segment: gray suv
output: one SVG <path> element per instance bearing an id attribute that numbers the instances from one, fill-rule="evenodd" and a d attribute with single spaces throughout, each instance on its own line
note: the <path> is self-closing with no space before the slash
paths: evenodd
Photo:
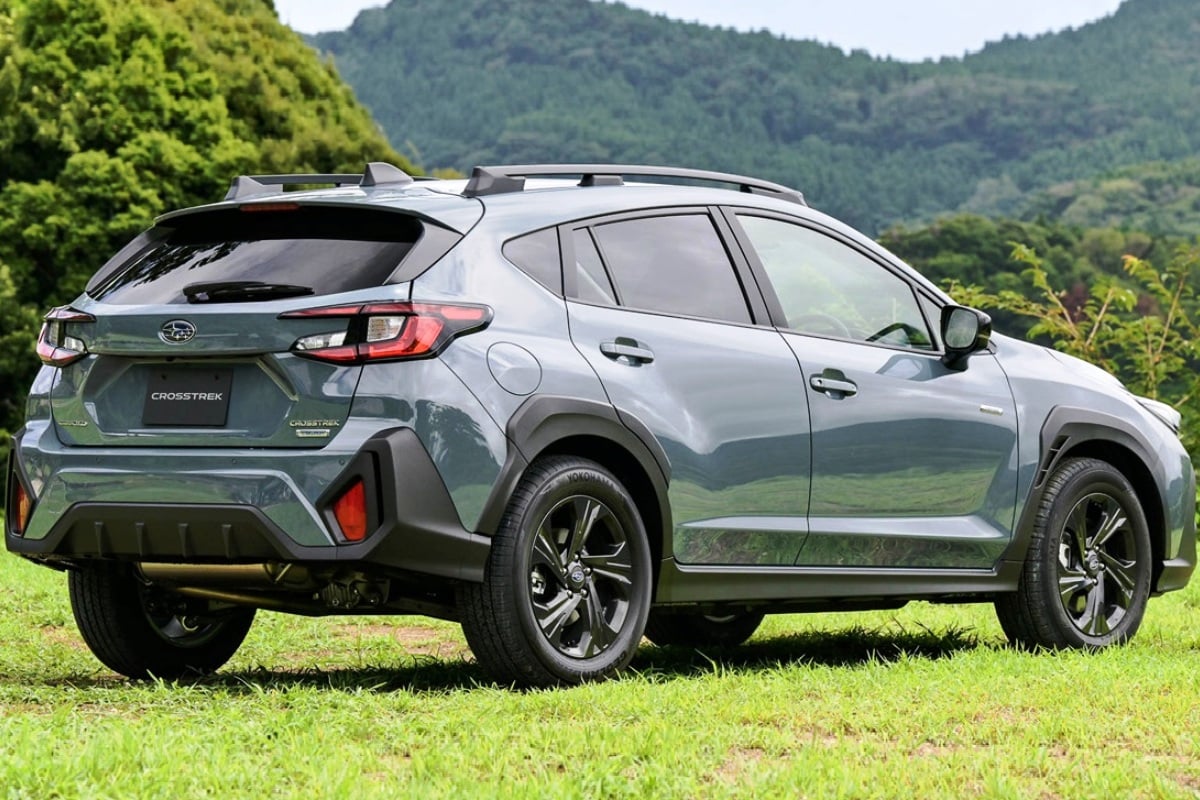
<path id="1" fill-rule="evenodd" d="M 297 614 L 419 614 L 459 621 L 480 665 L 499 682 L 526 685 L 570 684 L 614 675 L 629 663 L 640 641 L 697 647 L 740 644 L 770 612 L 896 608 L 911 600 L 994 603 L 1005 632 L 1019 647 L 1096 648 L 1125 641 L 1139 628 L 1149 597 L 1183 587 L 1195 567 L 1194 476 L 1172 408 L 1133 395 L 1100 369 L 1041 347 L 991 333 L 987 315 L 962 306 L 868 238 L 807 206 L 798 191 L 745 176 L 624 164 L 477 167 L 469 180 L 421 180 L 378 162 L 360 174 L 239 176 L 222 202 L 167 214 L 104 264 L 74 303 L 49 312 L 37 348 L 42 362 L 7 469 L 7 548 L 66 574 L 81 636 L 104 665 L 131 677 L 174 677 L 219 668 L 243 641 L 257 608 Z"/>

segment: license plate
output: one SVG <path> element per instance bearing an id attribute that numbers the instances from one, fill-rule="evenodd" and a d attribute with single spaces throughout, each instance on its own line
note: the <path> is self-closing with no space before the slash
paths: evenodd
<path id="1" fill-rule="evenodd" d="M 226 369 L 159 369 L 150 372 L 143 412 L 143 425 L 150 426 L 193 427 L 221 427 L 226 424 L 232 380 L 232 370 Z"/>

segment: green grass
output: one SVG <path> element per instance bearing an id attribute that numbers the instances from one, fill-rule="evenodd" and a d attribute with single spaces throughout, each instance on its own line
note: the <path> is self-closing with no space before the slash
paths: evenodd
<path id="1" fill-rule="evenodd" d="M 192 684 L 130 683 L 103 669 L 82 646 L 70 617 L 63 576 L 4 554 L 0 559 L 0 798 L 268 797 L 272 798 L 519 797 L 547 798 L 762 797 L 1196 797 L 1200 792 L 1200 589 L 1153 600 L 1146 623 L 1131 646 L 1096 654 L 1026 654 L 1006 648 L 989 606 L 943 607 L 915 603 L 900 612 L 775 617 L 744 647 L 709 655 L 643 646 L 628 678 L 569 690 L 518 692 L 483 684 L 456 626 L 412 617 L 302 619 L 263 612 L 243 649 L 220 674 Z"/>

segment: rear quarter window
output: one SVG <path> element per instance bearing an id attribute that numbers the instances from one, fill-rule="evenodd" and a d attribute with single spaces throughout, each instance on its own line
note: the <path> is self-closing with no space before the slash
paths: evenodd
<path id="1" fill-rule="evenodd" d="M 560 249 L 556 229 L 546 229 L 521 236 L 505 243 L 502 250 L 504 256 L 536 281 L 556 294 L 563 295 Z"/>
<path id="2" fill-rule="evenodd" d="M 107 274 L 87 290 L 93 298 L 116 304 L 172 304 L 189 302 L 184 290 L 191 286 L 229 282 L 254 282 L 295 286 L 312 290 L 306 294 L 325 295 L 384 285 L 423 233 L 422 222 L 405 214 L 356 209 L 302 206 L 294 210 L 255 212 L 227 209 L 174 218 L 150 231 L 142 248 L 132 248 L 124 263 L 106 269 Z"/>

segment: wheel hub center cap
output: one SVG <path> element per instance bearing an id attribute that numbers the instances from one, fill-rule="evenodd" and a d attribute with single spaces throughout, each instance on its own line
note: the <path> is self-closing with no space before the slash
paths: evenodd
<path id="1" fill-rule="evenodd" d="M 1095 574 L 1099 572 L 1102 567 L 1102 563 L 1097 553 L 1093 551 L 1089 553 L 1086 558 L 1086 568 L 1090 573 Z"/>
<path id="2" fill-rule="evenodd" d="M 586 578 L 586 574 L 583 567 L 577 563 L 570 566 L 567 571 L 567 579 L 573 588 L 580 588 L 584 585 Z"/>

